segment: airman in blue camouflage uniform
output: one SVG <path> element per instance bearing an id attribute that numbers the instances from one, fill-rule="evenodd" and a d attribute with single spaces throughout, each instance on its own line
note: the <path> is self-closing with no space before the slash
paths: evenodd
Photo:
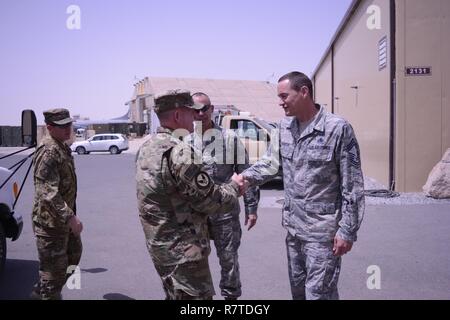
<path id="1" fill-rule="evenodd" d="M 155 98 L 155 109 L 162 126 L 139 150 L 136 160 L 136 172 L 138 207 L 148 249 L 158 273 L 162 280 L 166 298 L 171 300 L 186 299 L 198 300 L 211 299 L 214 294 L 214 289 L 208 263 L 208 257 L 210 250 L 207 226 L 207 215 L 219 211 L 229 211 L 236 206 L 239 193 L 239 185 L 233 181 L 226 184 L 216 185 L 201 165 L 194 163 L 195 150 L 178 138 L 192 132 L 195 110 L 204 106 L 194 104 L 190 92 L 172 91 Z"/>
<path id="2" fill-rule="evenodd" d="M 212 122 L 211 118 L 214 108 L 209 97 L 204 93 L 198 92 L 192 95 L 194 102 L 205 105 L 202 109 L 197 111 L 196 120 L 201 129 L 190 135 L 186 141 L 195 147 L 196 141 L 200 142 L 198 149 L 202 149 L 202 161 L 206 171 L 215 182 L 221 184 L 229 180 L 235 172 L 240 173 L 250 167 L 248 155 L 243 144 L 233 131 L 223 129 Z M 221 268 L 221 278 L 219 286 L 223 297 L 227 300 L 235 300 L 242 295 L 238 258 L 238 254 L 242 233 L 239 217 L 240 207 L 238 203 L 230 212 L 217 212 L 209 216 L 208 223 L 210 236 L 214 243 Z M 244 195 L 245 213 L 245 222 L 249 231 L 257 222 L 257 208 L 259 200 L 259 188 L 255 186 L 248 189 Z"/>
<path id="3" fill-rule="evenodd" d="M 264 183 L 275 176 L 278 166 L 282 165 L 285 191 L 285 200 L 282 212 L 282 224 L 288 231 L 286 239 L 289 275 L 293 299 L 339 299 L 337 287 L 341 264 L 341 256 L 351 250 L 353 242 L 357 241 L 357 232 L 363 219 L 364 207 L 364 187 L 359 148 L 353 129 L 347 121 L 333 114 L 327 112 L 313 101 L 312 82 L 303 73 L 293 72 L 280 78 L 278 85 L 278 97 L 287 117 L 280 122 L 279 146 L 271 146 L 267 155 L 241 175 L 252 185 Z"/>

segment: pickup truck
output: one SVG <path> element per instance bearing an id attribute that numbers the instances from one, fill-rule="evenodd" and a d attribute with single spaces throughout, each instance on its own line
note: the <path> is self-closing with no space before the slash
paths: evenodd
<path id="1" fill-rule="evenodd" d="M 241 140 L 245 147 L 249 155 L 250 164 L 253 164 L 265 154 L 271 139 L 271 133 L 275 128 L 265 121 L 247 114 L 241 114 L 237 115 L 226 115 L 220 118 L 220 123 L 217 124 L 223 128 L 233 130 Z"/>
<path id="2" fill-rule="evenodd" d="M 31 158 L 32 153 L 25 158 L 20 160 L 15 164 L 8 168 L 0 166 L 0 275 L 2 274 L 6 259 L 7 249 L 7 244 L 6 239 L 9 238 L 13 241 L 17 240 L 21 233 L 23 225 L 22 215 L 14 209 L 31 167 L 31 160 L 29 165 L 28 170 L 20 186 L 16 174 L 21 167 L 25 164 L 27 160 Z M 33 111 L 29 110 L 22 111 L 22 143 L 26 148 L 1 157 L 1 160 L 21 152 L 36 147 L 36 118 Z"/>
<path id="3" fill-rule="evenodd" d="M 3 268 L 6 258 L 6 238 L 11 238 L 13 242 L 19 237 L 22 229 L 23 223 L 21 214 L 13 211 L 14 203 L 18 195 L 18 184 L 16 180 L 10 178 L 3 187 L 0 192 L 0 274 Z M 6 180 L 12 173 L 12 171 L 0 166 L 0 185 L 3 185 Z"/>

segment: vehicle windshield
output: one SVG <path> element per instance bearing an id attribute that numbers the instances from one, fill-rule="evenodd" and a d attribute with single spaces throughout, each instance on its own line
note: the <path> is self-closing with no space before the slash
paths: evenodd
<path id="1" fill-rule="evenodd" d="M 258 125 L 259 125 L 265 129 L 269 132 L 271 132 L 274 127 L 270 125 L 267 121 L 264 120 L 259 118 L 255 118 L 255 123 L 256 121 Z"/>

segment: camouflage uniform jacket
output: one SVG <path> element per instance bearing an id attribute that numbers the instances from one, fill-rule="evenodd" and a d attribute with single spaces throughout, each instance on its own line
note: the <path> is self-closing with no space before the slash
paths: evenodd
<path id="1" fill-rule="evenodd" d="M 203 170 L 201 165 L 194 164 L 192 160 L 193 150 L 189 145 L 174 137 L 171 130 L 164 128 L 158 128 L 158 132 L 142 145 L 137 155 L 136 162 L 137 169 L 136 174 L 138 207 L 146 236 L 148 248 L 155 264 L 166 266 L 179 264 L 190 261 L 197 261 L 207 257 L 210 251 L 206 219 L 208 214 L 218 211 L 229 211 L 236 205 L 239 187 L 235 182 L 224 185 L 215 185 L 210 177 Z"/>
<path id="2" fill-rule="evenodd" d="M 259 184 L 269 180 L 275 175 L 273 169 L 271 174 L 267 174 L 267 168 L 279 165 L 278 157 L 272 157 L 271 153 L 280 153 L 285 190 L 285 197 L 282 224 L 290 233 L 305 241 L 327 242 L 333 240 L 336 234 L 346 241 L 356 241 L 357 233 L 363 218 L 364 210 L 364 186 L 361 168 L 359 147 L 353 130 L 350 124 L 345 120 L 320 108 L 319 112 L 307 128 L 299 135 L 299 126 L 296 118 L 285 118 L 280 122 L 279 143 L 279 151 L 269 147 L 269 152 L 251 168 L 244 172 L 244 176 L 248 178 L 253 184 Z"/>
<path id="3" fill-rule="evenodd" d="M 215 183 L 220 184 L 228 182 L 234 173 L 241 173 L 250 167 L 248 154 L 243 144 L 233 131 L 224 129 L 214 124 L 212 130 L 207 130 L 203 136 L 203 140 L 199 135 L 191 134 L 185 138 L 186 142 L 200 150 L 196 145 L 197 141 L 201 141 L 202 159 L 204 169 L 213 179 Z M 259 186 L 252 186 L 244 195 L 245 212 L 246 216 L 251 213 L 256 214 L 258 206 Z M 240 207 L 238 203 L 230 212 L 217 212 L 210 216 L 216 220 L 222 220 L 229 219 L 233 216 L 239 215 L 240 211 Z"/>
<path id="4" fill-rule="evenodd" d="M 67 145 L 56 140 L 49 135 L 43 139 L 34 156 L 33 162 L 34 166 L 34 176 L 35 192 L 32 219 L 35 229 L 42 229 L 50 232 L 65 233 L 69 232 L 68 221 L 75 214 L 76 210 L 77 180 L 75 170 L 74 161 L 70 149 Z"/>

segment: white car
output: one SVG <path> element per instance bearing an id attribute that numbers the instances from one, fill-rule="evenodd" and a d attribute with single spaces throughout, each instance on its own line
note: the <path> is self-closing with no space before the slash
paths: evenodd
<path id="1" fill-rule="evenodd" d="M 123 150 L 128 150 L 129 146 L 128 139 L 124 135 L 120 134 L 110 133 L 104 134 L 97 134 L 93 136 L 87 140 L 74 142 L 71 146 L 71 150 L 81 155 L 84 154 L 88 154 L 91 152 L 99 152 L 104 151 L 109 152 L 112 154 L 120 154 Z"/>

